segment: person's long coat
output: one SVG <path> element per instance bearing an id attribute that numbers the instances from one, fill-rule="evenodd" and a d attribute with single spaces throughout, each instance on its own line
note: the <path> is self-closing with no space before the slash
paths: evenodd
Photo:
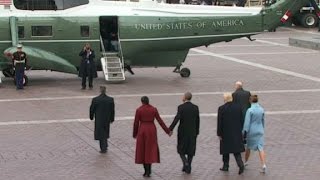
<path id="1" fill-rule="evenodd" d="M 156 119 L 164 131 L 169 135 L 170 131 L 165 124 L 161 118 L 156 108 L 150 105 L 143 105 L 136 110 L 133 132 L 133 137 L 136 138 L 136 145 L 135 164 L 145 164 L 160 163 L 160 155 L 157 138 L 157 131 L 154 122 L 155 118 Z"/>
<path id="2" fill-rule="evenodd" d="M 200 123 L 199 110 L 198 106 L 197 106 L 190 102 L 185 102 L 185 103 L 178 106 L 178 110 L 173 122 L 170 126 L 169 130 L 173 130 L 177 123 L 180 121 L 178 129 L 177 139 L 178 139 L 177 147 L 177 151 L 178 153 L 183 155 L 188 154 L 186 155 L 194 156 L 196 151 L 196 141 L 197 137 L 199 134 L 199 129 Z"/>
<path id="3" fill-rule="evenodd" d="M 220 144 L 220 154 L 238 153 L 243 152 L 245 151 L 244 147 L 242 135 L 243 119 L 242 111 L 241 107 L 237 104 L 232 102 L 228 102 L 223 105 L 219 107 L 217 121 L 218 119 L 217 126 L 217 136 L 221 137 Z"/>
<path id="4" fill-rule="evenodd" d="M 96 64 L 94 60 L 95 56 L 95 52 L 92 50 L 91 49 L 91 54 L 89 56 L 89 63 L 88 65 L 86 61 L 87 57 L 87 52 L 83 50 L 79 53 L 79 56 L 81 56 L 81 60 L 79 69 L 79 73 L 78 76 L 81 77 L 85 74 L 87 76 L 91 75 L 94 79 L 95 78 L 97 77 L 97 73 Z"/>
<path id="5" fill-rule="evenodd" d="M 233 103 L 234 102 L 240 105 L 242 109 L 243 116 L 245 116 L 247 109 L 250 108 L 250 103 L 249 101 L 251 94 L 250 92 L 243 89 L 243 88 L 239 88 L 241 89 L 237 89 L 232 95 L 233 99 Z"/>
<path id="6" fill-rule="evenodd" d="M 100 96 L 93 98 L 90 108 L 90 118 L 91 120 L 95 119 L 95 123 L 94 136 L 95 140 L 101 140 L 108 139 L 110 136 L 110 125 L 114 120 L 115 116 L 114 103 L 114 99 L 104 94 L 101 94 Z"/>
<path id="7" fill-rule="evenodd" d="M 244 126 L 243 129 L 243 133 L 247 131 L 247 147 L 252 150 L 263 150 L 264 142 L 264 129 L 265 125 L 264 114 L 264 109 L 257 103 L 253 103 L 246 113 Z"/>

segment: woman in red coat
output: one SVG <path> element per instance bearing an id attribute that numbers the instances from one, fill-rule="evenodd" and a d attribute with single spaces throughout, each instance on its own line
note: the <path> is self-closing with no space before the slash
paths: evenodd
<path id="1" fill-rule="evenodd" d="M 168 128 L 160 117 L 158 112 L 156 108 L 150 105 L 148 97 L 145 96 L 141 98 L 142 105 L 136 111 L 134 124 L 133 137 L 136 138 L 136 149 L 135 164 L 143 164 L 145 172 L 143 175 L 145 177 L 150 177 L 151 171 L 151 163 L 160 163 L 160 157 L 158 144 L 157 139 L 157 132 L 156 127 L 154 123 L 154 119 L 156 119 L 166 133 L 171 137 L 172 133 L 169 128 Z"/>

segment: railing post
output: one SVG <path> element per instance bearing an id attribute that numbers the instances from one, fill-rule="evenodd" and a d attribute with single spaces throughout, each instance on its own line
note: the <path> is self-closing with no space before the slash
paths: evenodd
<path id="1" fill-rule="evenodd" d="M 12 46 L 17 46 L 18 42 L 19 38 L 18 40 L 17 23 L 17 18 L 13 16 L 12 15 L 9 19 L 10 23 L 11 36 L 12 42 Z"/>

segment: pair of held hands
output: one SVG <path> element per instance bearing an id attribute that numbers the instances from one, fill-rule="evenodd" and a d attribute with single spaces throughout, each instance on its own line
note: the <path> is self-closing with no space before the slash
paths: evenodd
<path id="1" fill-rule="evenodd" d="M 173 134 L 173 131 L 170 131 L 168 135 L 170 138 Z M 136 137 L 132 137 L 135 139 L 136 139 Z"/>

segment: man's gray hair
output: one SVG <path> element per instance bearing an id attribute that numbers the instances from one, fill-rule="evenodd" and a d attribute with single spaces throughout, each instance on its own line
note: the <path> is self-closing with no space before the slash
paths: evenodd
<path id="1" fill-rule="evenodd" d="M 243 85 L 244 84 L 240 81 L 238 81 L 235 83 L 238 87 L 242 87 Z"/>

